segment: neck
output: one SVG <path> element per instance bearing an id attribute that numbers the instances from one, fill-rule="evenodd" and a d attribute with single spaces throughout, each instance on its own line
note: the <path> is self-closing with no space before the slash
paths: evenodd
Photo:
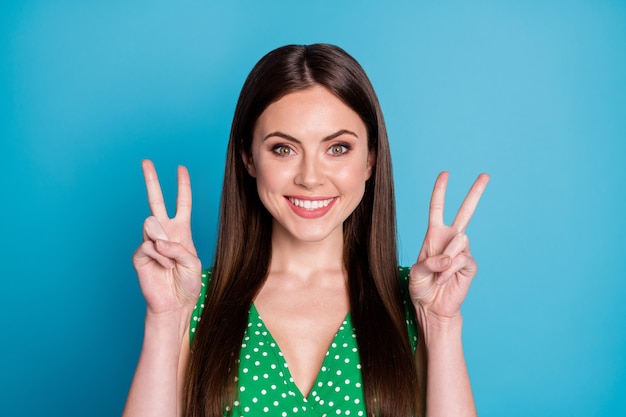
<path id="1" fill-rule="evenodd" d="M 329 271 L 340 272 L 343 276 L 343 231 L 339 228 L 331 235 L 320 241 L 310 242 L 298 240 L 278 226 L 273 228 L 272 239 L 272 257 L 270 265 L 270 273 L 286 274 L 303 279 L 313 276 L 322 271 Z"/>

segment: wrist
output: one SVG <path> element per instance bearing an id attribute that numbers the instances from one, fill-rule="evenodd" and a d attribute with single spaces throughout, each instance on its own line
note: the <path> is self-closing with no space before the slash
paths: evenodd
<path id="1" fill-rule="evenodd" d="M 441 343 L 448 344 L 456 341 L 461 342 L 463 319 L 460 312 L 453 316 L 441 316 L 420 308 L 416 309 L 420 332 L 420 338 L 424 341 L 427 346 L 434 345 Z"/>
<path id="2" fill-rule="evenodd" d="M 162 336 L 167 335 L 177 336 L 181 340 L 189 325 L 189 324 L 193 308 L 181 308 L 173 311 L 163 312 L 153 312 L 147 309 L 145 319 L 145 325 L 146 333 L 158 334 Z"/>

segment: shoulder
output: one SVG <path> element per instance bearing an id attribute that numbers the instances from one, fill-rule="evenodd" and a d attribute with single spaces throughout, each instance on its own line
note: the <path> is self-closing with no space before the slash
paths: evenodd
<path id="1" fill-rule="evenodd" d="M 410 295 L 408 287 L 410 278 L 410 267 L 399 266 L 399 275 L 402 295 L 402 299 L 409 339 L 414 354 L 417 347 L 418 339 L 417 322 L 414 307 Z"/>
<path id="2" fill-rule="evenodd" d="M 399 273 L 400 279 L 402 284 L 408 288 L 408 285 L 410 273 L 410 267 L 403 266 L 399 266 L 398 269 L 399 269 Z"/>
<path id="3" fill-rule="evenodd" d="M 211 279 L 212 269 L 206 269 L 202 271 L 201 278 L 201 291 L 199 295 L 198 300 L 194 308 L 191 319 L 190 324 L 189 332 L 190 340 L 190 346 L 192 344 L 196 330 L 199 322 L 200 322 L 203 310 L 204 309 L 207 290 Z"/>
<path id="4" fill-rule="evenodd" d="M 399 272 L 399 276 L 402 295 L 404 300 L 410 300 L 409 291 L 408 286 L 409 288 L 410 274 L 410 267 L 400 266 L 398 268 Z"/>

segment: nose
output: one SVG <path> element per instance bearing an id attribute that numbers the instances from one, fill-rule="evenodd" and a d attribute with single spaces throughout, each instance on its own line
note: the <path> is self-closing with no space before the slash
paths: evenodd
<path id="1" fill-rule="evenodd" d="M 323 184 L 324 174 L 324 168 L 322 162 L 317 159 L 314 155 L 304 155 L 300 162 L 299 170 L 295 178 L 295 182 L 296 184 L 309 189 Z"/>

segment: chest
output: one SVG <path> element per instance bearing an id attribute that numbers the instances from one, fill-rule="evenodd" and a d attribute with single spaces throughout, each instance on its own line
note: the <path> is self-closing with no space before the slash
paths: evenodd
<path id="1" fill-rule="evenodd" d="M 300 392 L 306 395 L 310 392 L 324 360 L 326 354 L 342 323 L 346 318 L 349 308 L 349 302 L 344 286 L 328 287 L 317 287 L 302 289 L 282 288 L 278 290 L 268 285 L 259 293 L 254 303 L 255 312 L 260 314 L 263 324 L 279 348 L 282 356 L 288 365 L 293 379 Z"/>
<path id="2" fill-rule="evenodd" d="M 365 408 L 362 391 L 361 367 L 356 340 L 349 313 L 343 320 L 328 345 L 309 392 L 304 395 L 295 383 L 290 367 L 279 345 L 253 305 L 250 309 L 248 325 L 243 339 L 237 378 L 237 397 L 232 411 L 234 416 L 257 415 L 285 416 L 297 414 L 307 416 L 340 415 L 365 415 Z"/>

